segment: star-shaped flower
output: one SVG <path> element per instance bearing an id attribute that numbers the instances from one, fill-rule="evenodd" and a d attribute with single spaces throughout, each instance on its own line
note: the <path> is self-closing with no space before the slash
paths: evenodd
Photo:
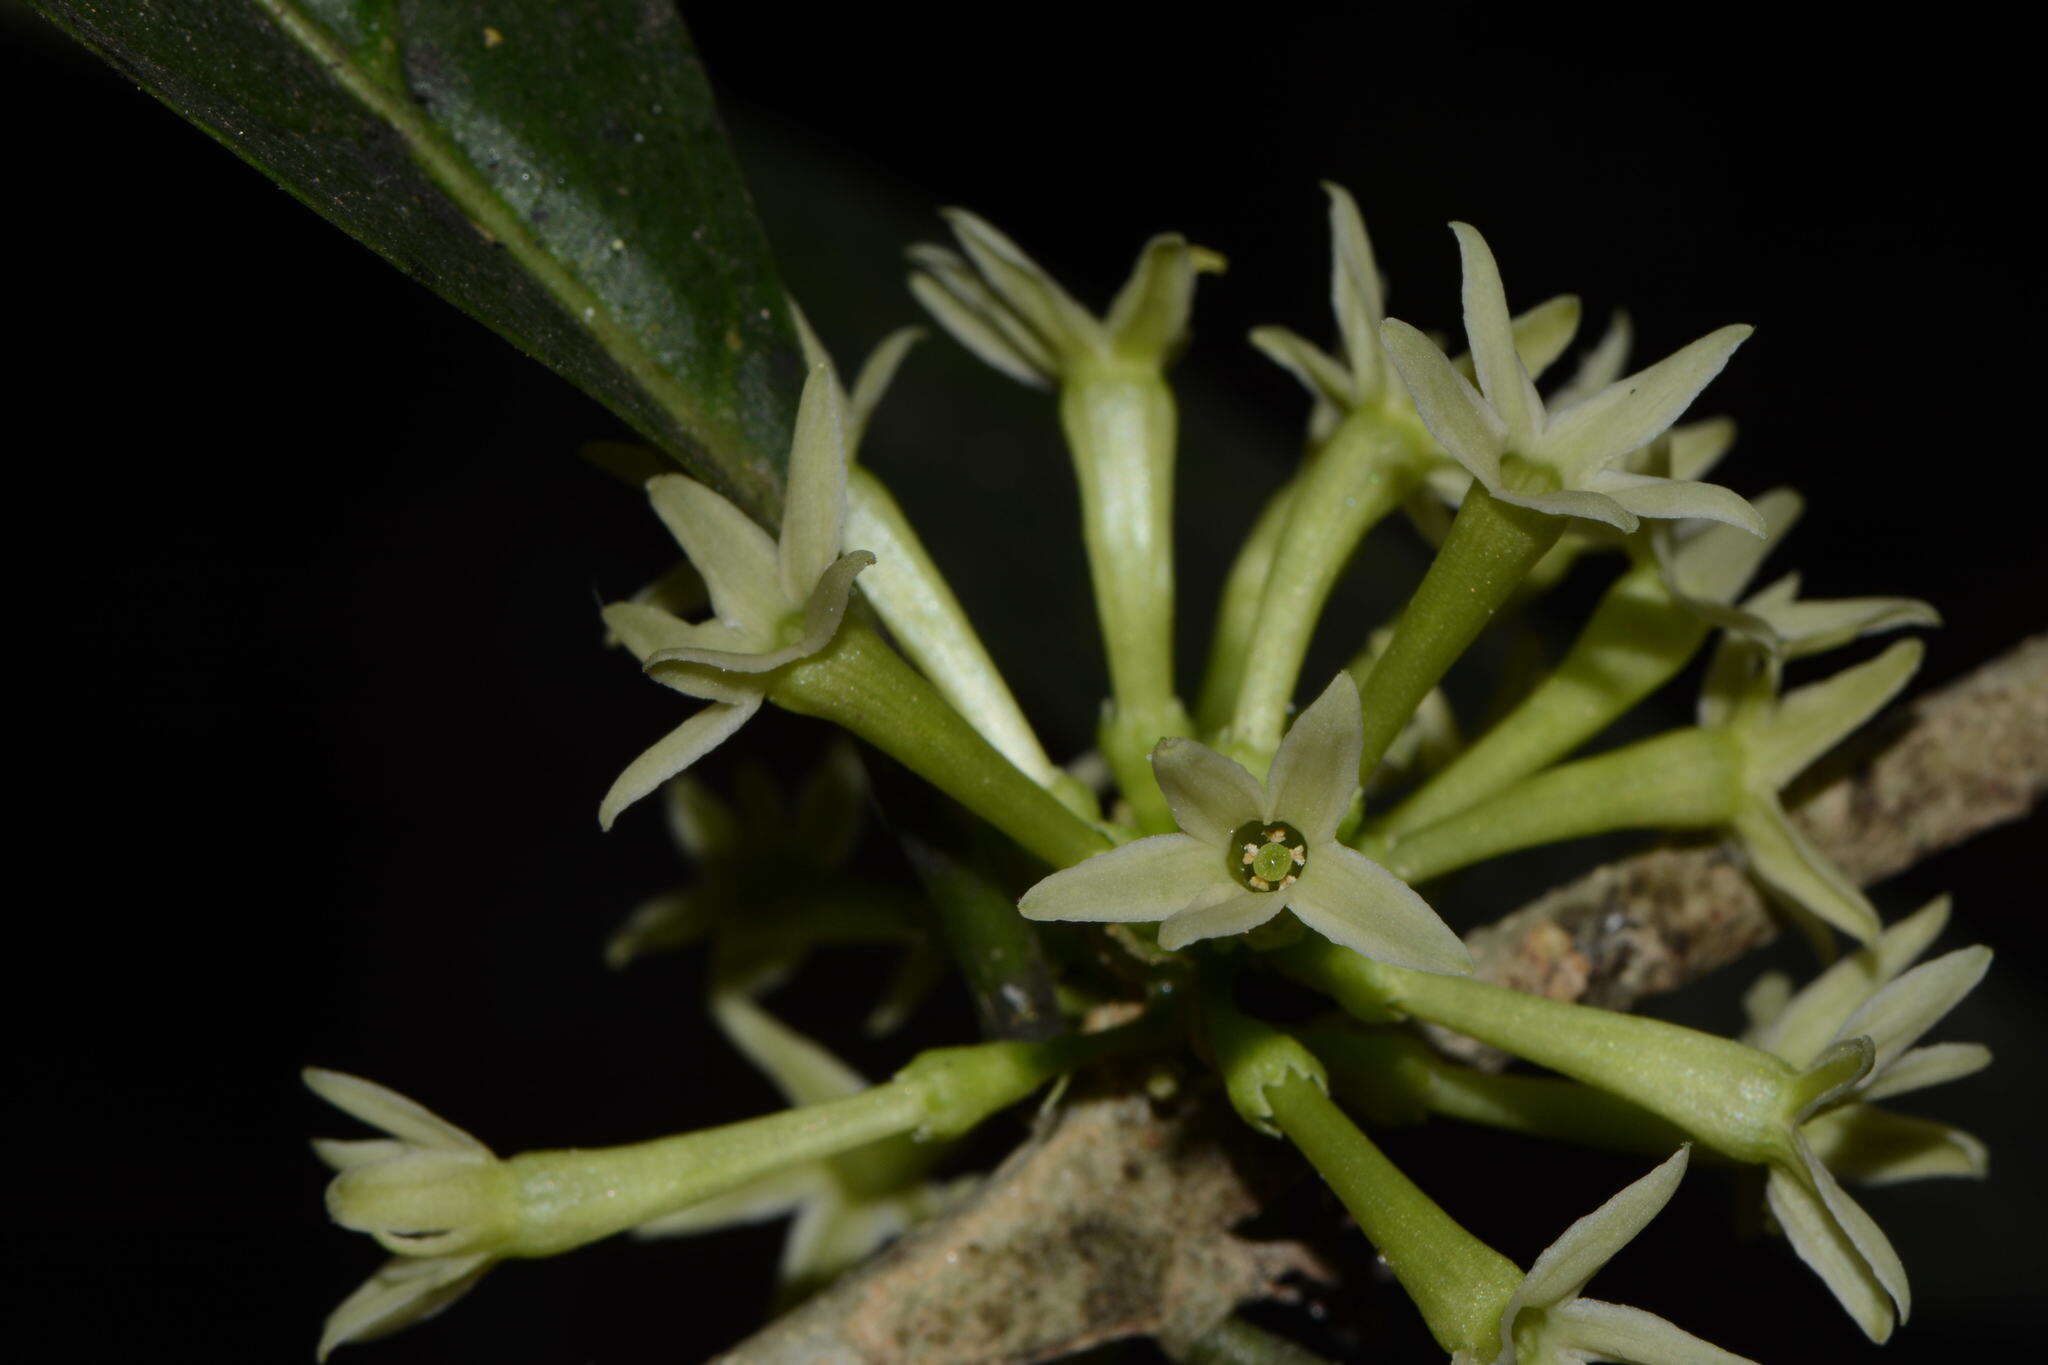
<path id="1" fill-rule="evenodd" d="M 1091 858 L 1040 881 L 1018 903 L 1029 919 L 1160 923 L 1159 943 L 1171 951 L 1200 940 L 1244 933 L 1289 910 L 1308 927 L 1367 956 L 1431 972 L 1468 973 L 1472 964 L 1463 944 L 1414 891 L 1372 860 L 1336 842 L 1335 834 L 1357 789 L 1362 730 L 1357 690 L 1349 675 L 1341 672 L 1316 702 L 1301 713 L 1277 750 L 1264 785 L 1237 763 L 1190 739 L 1165 739 L 1153 752 L 1154 771 L 1181 833 L 1151 836 Z"/>
<path id="2" fill-rule="evenodd" d="M 1332 245 L 1331 301 L 1339 332 L 1339 355 L 1331 356 L 1286 327 L 1261 326 L 1250 333 L 1251 344 L 1302 382 L 1315 402 L 1310 421 L 1310 439 L 1323 440 L 1343 417 L 1360 408 L 1377 406 L 1415 421 L 1413 403 L 1386 358 L 1379 332 L 1385 320 L 1385 288 L 1364 221 L 1352 196 L 1340 184 L 1323 183 L 1330 200 L 1329 220 Z M 1561 294 L 1512 319 L 1513 340 L 1520 358 L 1531 375 L 1539 375 L 1565 351 L 1577 329 L 1581 310 L 1577 297 Z M 1451 362 L 1468 379 L 1474 372 L 1469 354 Z"/>
<path id="3" fill-rule="evenodd" d="M 1746 1360 L 1687 1333 L 1661 1317 L 1639 1309 L 1582 1297 L 1586 1284 L 1652 1221 L 1670 1200 L 1688 1166 L 1689 1148 L 1682 1149 L 1574 1224 L 1540 1254 L 1514 1292 L 1500 1318 L 1500 1349 L 1486 1365 L 1574 1365 L 1587 1361 L 1624 1362 L 1628 1365 L 1750 1365 Z M 1453 1357 L 1454 1365 L 1480 1365 L 1481 1356 L 1463 1350 Z"/>
<path id="4" fill-rule="evenodd" d="M 1638 473 L 1612 467 L 1666 432 L 1752 330 L 1745 326 L 1723 327 L 1656 364 L 1549 412 L 1517 351 L 1504 290 L 1493 255 L 1475 228 L 1453 223 L 1463 255 L 1465 324 L 1478 380 L 1477 391 L 1427 335 L 1394 318 L 1382 326 L 1382 339 L 1425 424 L 1445 450 L 1497 499 L 1543 512 L 1597 521 L 1631 533 L 1643 518 L 1693 517 L 1727 522 L 1763 534 L 1763 521 L 1746 501 L 1719 485 Z"/>
<path id="5" fill-rule="evenodd" d="M 1861 1184 L 1886 1184 L 1930 1176 L 1983 1176 L 1987 1157 L 1982 1142 L 1957 1128 L 1880 1108 L 1874 1101 L 1964 1077 L 1988 1066 L 1992 1054 L 1979 1043 L 1915 1044 L 1983 979 L 1992 956 L 1982 945 L 1960 949 L 1915 967 L 1911 965 L 1946 925 L 1949 903 L 1942 897 L 1886 930 L 1880 938 L 1843 958 L 1794 995 L 1780 973 L 1761 978 L 1746 1000 L 1753 1021 L 1743 1040 L 1804 1068 L 1843 1039 L 1870 1037 L 1876 1051 L 1870 1072 L 1805 1119 L 1799 1131 L 1819 1164 Z M 1767 1190 L 1770 1210 L 1798 1253 L 1874 1337 L 1890 1329 L 1893 1301 L 1876 1263 L 1831 1227 L 1813 1191 L 1774 1167 Z"/>
<path id="6" fill-rule="evenodd" d="M 1881 931 L 1877 913 L 1859 889 L 1796 829 L 1779 798 L 1781 790 L 1896 696 L 1917 669 L 1925 650 L 1917 640 L 1899 641 L 1877 658 L 1779 696 L 1780 661 L 1756 644 L 1733 635 L 1726 638 L 1709 675 L 1700 710 L 1701 725 L 1720 728 L 1734 738 L 1741 761 L 1738 811 L 1729 826 L 1759 880 L 1791 906 L 1867 943 Z"/>
<path id="7" fill-rule="evenodd" d="M 317 1350 L 321 1361 L 338 1345 L 383 1336 L 438 1313 L 468 1291 L 498 1259 L 511 1238 L 512 1205 L 502 1165 L 481 1141 L 403 1096 L 359 1077 L 308 1067 L 303 1078 L 310 1089 L 345 1112 L 389 1134 L 383 1138 L 351 1140 L 315 1139 L 315 1153 L 338 1173 L 326 1196 L 330 1216 L 342 1226 L 367 1233 L 396 1254 L 328 1316 Z"/>
<path id="8" fill-rule="evenodd" d="M 621 602 L 605 608 L 604 622 L 659 682 L 710 704 L 631 763 L 600 804 L 600 822 L 607 829 L 623 809 L 650 793 L 736 732 L 765 702 L 776 670 L 821 651 L 840 627 L 857 573 L 875 561 L 867 551 L 839 552 L 845 514 L 848 449 L 844 405 L 836 381 L 822 367 L 812 370 L 801 398 L 790 456 L 787 494 L 779 539 L 771 537 L 728 500 L 696 481 L 680 474 L 658 476 L 646 485 L 652 504 L 704 581 L 715 616 L 701 623 L 687 623 L 649 601 Z"/>
<path id="9" fill-rule="evenodd" d="M 794 1215 L 779 1268 L 780 1300 L 785 1305 L 816 1291 L 912 1225 L 957 1199 L 974 1180 L 931 1181 L 929 1172 L 951 1152 L 951 1143 L 917 1141 L 907 1133 L 827 1158 L 785 1167 L 731 1192 L 640 1226 L 633 1235 L 645 1238 L 691 1235 Z M 742 995 L 727 992 L 712 998 L 711 1013 L 735 1047 L 771 1080 L 792 1106 L 811 1105 L 861 1093 L 870 1083 L 816 1043 L 794 1032 Z"/>

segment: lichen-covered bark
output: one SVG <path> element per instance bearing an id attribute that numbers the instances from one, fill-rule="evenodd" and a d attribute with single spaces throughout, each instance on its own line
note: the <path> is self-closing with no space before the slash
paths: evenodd
<path id="1" fill-rule="evenodd" d="M 1267 1296 L 1289 1270 L 1316 1271 L 1314 1260 L 1297 1244 L 1247 1242 L 1230 1231 L 1263 1202 L 1239 1170 L 1292 1169 L 1278 1144 L 1254 1136 L 1222 1108 L 1180 1100 L 1162 1107 L 1140 1092 L 1095 1094 L 1069 1102 L 995 1172 L 985 1187 L 962 1208 L 928 1223 L 843 1280 L 719 1359 L 732 1365 L 868 1365 L 880 1362 L 1024 1362 L 1050 1359 L 1117 1338 L 1148 1335 L 1184 1345 L 1193 1342 L 1242 1301 Z"/>
<path id="2" fill-rule="evenodd" d="M 1794 816 L 1803 831 L 1859 884 L 1870 884 L 1991 827 L 2023 817 L 2048 791 L 2048 635 L 2035 637 L 1948 687 L 1922 697 L 1807 779 L 1794 791 Z M 1598 869 L 1467 937 L 1482 977 L 1534 993 L 1624 1010 L 1646 995 L 1671 990 L 1731 962 L 1775 937 L 1777 923 L 1735 853 L 1723 847 L 1661 847 Z"/>

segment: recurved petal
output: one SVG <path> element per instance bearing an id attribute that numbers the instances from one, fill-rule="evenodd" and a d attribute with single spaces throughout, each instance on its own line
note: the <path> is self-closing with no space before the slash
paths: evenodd
<path id="1" fill-rule="evenodd" d="M 654 509 L 704 579 L 718 618 L 729 622 L 755 624 L 772 620 L 790 607 L 780 590 L 776 543 L 772 537 L 725 498 L 684 475 L 664 475 L 648 481 L 647 491 Z"/>
<path id="2" fill-rule="evenodd" d="M 1529 494 L 1489 487 L 1489 491 L 1499 500 L 1552 515 L 1578 517 L 1608 525 L 1625 533 L 1632 533 L 1641 525 L 1636 515 L 1611 497 L 1600 493 L 1567 488 L 1553 491 Z"/>
<path id="3" fill-rule="evenodd" d="M 688 645 L 658 650 L 646 657 L 645 666 L 659 679 L 661 665 L 694 665 L 729 673 L 766 674 L 815 653 L 831 640 L 843 618 L 856 575 L 876 562 L 872 554 L 861 549 L 839 557 L 820 576 L 805 602 L 802 632 L 794 642 L 780 648 L 757 652 L 728 651 Z"/>
<path id="4" fill-rule="evenodd" d="M 1918 1116 L 1896 1113 L 1865 1102 L 1843 1106 L 1808 1120 L 1800 1129 L 1817 1158 L 1841 1179 L 1863 1185 L 1879 1186 L 1926 1178 L 1983 1178 L 1988 1172 L 1988 1153 L 1983 1143 L 1965 1131 Z"/>
<path id="5" fill-rule="evenodd" d="M 1249 339 L 1255 348 L 1296 377 L 1318 401 L 1340 412 L 1347 412 L 1361 400 L 1355 377 L 1335 360 L 1290 330 L 1275 325 L 1252 329 Z"/>
<path id="6" fill-rule="evenodd" d="M 1717 523 L 1687 533 L 1674 528 L 1659 528 L 1658 557 L 1665 581 L 1674 596 L 1684 601 L 1724 605 L 1733 602 L 1745 589 L 1766 555 L 1787 533 L 1803 509 L 1803 499 L 1790 488 L 1773 489 L 1756 500 L 1755 509 L 1762 515 L 1767 532 L 1761 539 L 1732 524 Z"/>
<path id="7" fill-rule="evenodd" d="M 1538 1256 L 1520 1286 L 1503 1321 L 1522 1307 L 1551 1308 L 1578 1297 L 1592 1277 L 1644 1229 L 1668 1203 L 1687 1169 L 1690 1147 L 1682 1145 L 1670 1158 L 1617 1193 L 1591 1213 L 1576 1221 Z"/>
<path id="8" fill-rule="evenodd" d="M 1348 671 L 1340 671 L 1318 699 L 1300 713 L 1275 752 L 1268 777 L 1263 817 L 1291 822 L 1314 845 L 1332 840 L 1356 790 L 1364 738 L 1358 688 Z"/>
<path id="9" fill-rule="evenodd" d="M 1808 1183 L 1819 1197 L 1826 1210 L 1892 1302 L 1901 1323 L 1910 1318 L 1911 1298 L 1904 1267 L 1891 1243 L 1872 1218 L 1847 1194 L 1829 1171 L 1814 1156 L 1804 1138 L 1795 1131 L 1793 1143 Z"/>
<path id="10" fill-rule="evenodd" d="M 1151 756 L 1154 774 L 1180 829 L 1219 850 L 1227 846 L 1234 831 L 1245 823 L 1265 817 L 1265 795 L 1259 783 L 1241 765 L 1192 739 L 1171 736 L 1159 742 Z"/>
<path id="11" fill-rule="evenodd" d="M 846 443 L 849 461 L 857 454 L 861 440 L 874 412 L 908 353 L 926 334 L 921 327 L 904 327 L 891 332 L 877 345 L 863 364 L 851 389 L 846 410 Z"/>
<path id="12" fill-rule="evenodd" d="M 1426 427 L 1449 455 L 1493 491 L 1499 491 L 1501 457 L 1506 448 L 1507 430 L 1500 418 L 1427 335 L 1399 319 L 1388 319 L 1381 327 L 1381 339 Z"/>
<path id="13" fill-rule="evenodd" d="M 1592 1299 L 1579 1299 L 1553 1309 L 1545 1326 L 1545 1339 L 1554 1339 L 1573 1353 L 1572 1359 L 1626 1362 L 1630 1365 L 1756 1365 L 1751 1361 L 1691 1335 L 1662 1318 L 1642 1310 Z"/>
<path id="14" fill-rule="evenodd" d="M 1428 972 L 1465 975 L 1473 969 L 1466 946 L 1415 891 L 1372 860 L 1333 840 L 1310 848 L 1306 867 L 1294 886 L 1272 895 L 1283 896 L 1299 920 L 1327 938 L 1373 959 Z"/>
<path id="15" fill-rule="evenodd" d="M 601 827 L 608 830 L 620 812 L 684 770 L 738 730 L 760 707 L 759 697 L 737 704 L 711 703 L 635 759 L 615 781 L 601 803 L 599 815 Z"/>
<path id="16" fill-rule="evenodd" d="M 1874 1101 L 1967 1077 L 1985 1068 L 1992 1060 L 1991 1050 L 1980 1043 L 1951 1042 L 1918 1047 L 1905 1051 L 1878 1072 L 1862 1092 L 1865 1098 Z"/>
<path id="17" fill-rule="evenodd" d="M 954 339 L 993 368 L 1032 388 L 1050 388 L 1057 374 L 1057 361 L 1043 340 L 1029 334 L 1020 326 L 1001 327 L 991 313 L 972 307 L 961 299 L 959 289 L 935 274 L 917 270 L 907 278 L 911 294 Z"/>
<path id="18" fill-rule="evenodd" d="M 1329 219 L 1333 257 L 1331 296 L 1351 380 L 1361 393 L 1376 393 L 1383 381 L 1379 329 L 1385 315 L 1382 282 L 1364 221 L 1351 194 L 1342 186 L 1326 180 L 1322 185 L 1330 200 Z"/>
<path id="19" fill-rule="evenodd" d="M 1742 529 L 1761 539 L 1767 535 L 1767 521 L 1751 502 L 1723 486 L 1703 482 L 1674 480 L 1616 470 L 1603 470 L 1589 476 L 1582 486 L 1591 491 L 1603 493 L 1639 517 L 1655 519 L 1697 519 L 1717 522 Z"/>
<path id="20" fill-rule="evenodd" d="M 1876 658 L 1786 694 L 1759 723 L 1745 728 L 1744 743 L 1753 777 L 1776 788 L 1784 785 L 1870 718 L 1902 690 L 1924 658 L 1924 647 L 1919 640 L 1898 641 Z"/>
<path id="21" fill-rule="evenodd" d="M 1649 443 L 1671 426 L 1721 369 L 1752 328 L 1731 325 L 1698 340 L 1663 360 L 1618 382 L 1576 404 L 1551 414 L 1537 452 L 1581 470 L 1596 470 Z"/>
<path id="22" fill-rule="evenodd" d="M 1197 941 L 1237 935 L 1266 923 L 1284 908 L 1280 894 L 1253 891 L 1226 880 L 1166 919 L 1159 925 L 1158 942 L 1162 948 L 1175 952 Z"/>
<path id="23" fill-rule="evenodd" d="M 800 400 L 788 463 L 788 481 L 778 549 L 779 581 L 787 603 L 803 602 L 840 552 L 840 537 L 846 509 L 846 485 L 849 448 L 844 396 L 828 365 L 817 365 L 809 373 Z"/>
<path id="24" fill-rule="evenodd" d="M 1787 660 L 1825 652 L 1863 636 L 1907 627 L 1932 627 L 1941 625 L 1940 615 L 1929 603 L 1901 597 L 1861 597 L 1857 598 L 1801 600 L 1791 598 L 1750 607 L 1778 637 Z"/>
<path id="25" fill-rule="evenodd" d="M 1908 971 L 1875 993 L 1838 1028 L 1837 1037 L 1869 1036 L 1877 1050 L 1872 1075 L 1879 1076 L 1981 982 L 1992 960 L 1991 949 L 1979 945 L 1956 950 Z"/>
<path id="26" fill-rule="evenodd" d="M 1792 996 L 1744 1039 L 1802 1068 L 1812 1061 L 1838 1033 L 1842 1023 L 1870 996 L 1917 960 L 1944 928 L 1949 916 L 1950 898 L 1942 896 L 1885 929 L 1874 942 L 1845 955 Z"/>
<path id="27" fill-rule="evenodd" d="M 489 1155 L 489 1149 L 473 1136 L 410 1099 L 386 1087 L 357 1076 L 316 1067 L 303 1068 L 302 1079 L 310 1090 L 340 1110 L 405 1142 L 427 1149 Z"/>
<path id="28" fill-rule="evenodd" d="M 1464 322 L 1479 387 L 1492 411 L 1502 420 L 1511 447 L 1532 450 L 1543 427 L 1543 406 L 1516 347 L 1512 320 L 1495 257 L 1479 232 L 1466 223 L 1453 223 L 1462 259 Z"/>
<path id="29" fill-rule="evenodd" d="M 1059 351 L 1098 346 L 1105 340 L 1102 326 L 1013 241 L 980 217 L 964 209 L 952 208 L 943 213 L 968 257 L 997 295 Z"/>
<path id="30" fill-rule="evenodd" d="M 1774 797 L 1754 793 L 1736 819 L 1733 830 L 1742 844 L 1753 873 L 1773 891 L 1863 943 L 1878 936 L 1881 927 L 1874 907 L 1848 879 L 1798 832 Z"/>
<path id="31" fill-rule="evenodd" d="M 1166 919 L 1218 885 L 1236 885 L 1229 876 L 1219 847 L 1186 834 L 1168 834 L 1141 839 L 1095 856 L 1041 880 L 1021 897 L 1018 908 L 1027 918 L 1044 921 L 1145 922 Z"/>
<path id="32" fill-rule="evenodd" d="M 470 1290 L 493 1262 L 486 1254 L 461 1257 L 396 1257 L 386 1263 L 330 1313 L 324 1325 L 315 1358 L 324 1362 L 335 1347 L 352 1342 L 372 1340 L 433 1316 Z"/>
<path id="33" fill-rule="evenodd" d="M 1818 1195 L 1796 1176 L 1774 1165 L 1768 1173 L 1766 1192 L 1768 1207 L 1796 1253 L 1822 1280 L 1871 1341 L 1882 1343 L 1891 1335 L 1896 1320 L 1888 1293 Z"/>

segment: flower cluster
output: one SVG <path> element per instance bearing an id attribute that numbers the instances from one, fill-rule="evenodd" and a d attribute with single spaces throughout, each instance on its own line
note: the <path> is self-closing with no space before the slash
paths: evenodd
<path id="1" fill-rule="evenodd" d="M 1787 805 L 1787 788 L 1899 695 L 1922 654 L 1914 640 L 1789 687 L 1788 665 L 1882 631 L 1937 624 L 1932 608 L 1902 596 L 1803 601 L 1797 571 L 1758 581 L 1805 506 L 1789 486 L 1748 499 L 1706 478 L 1735 442 L 1729 420 L 1680 421 L 1750 332 L 1730 325 L 1632 373 L 1625 313 L 1546 394 L 1536 382 L 1572 349 L 1581 305 L 1566 295 L 1514 315 L 1487 241 L 1460 223 L 1465 356 L 1385 313 L 1386 285 L 1356 202 L 1328 185 L 1335 353 L 1273 326 L 1250 339 L 1309 389 L 1306 451 L 1254 520 L 1228 573 L 1200 690 L 1181 700 L 1172 542 L 1179 421 L 1169 370 L 1189 343 L 1197 280 L 1223 260 L 1174 233 L 1153 238 L 1107 311 L 1092 314 L 1012 240 L 972 213 L 947 214 L 959 248 L 915 247 L 909 290 L 947 333 L 998 371 L 1051 395 L 1075 475 L 1104 666 L 1094 749 L 1055 763 L 905 510 L 855 452 L 916 331 L 889 333 L 847 389 L 819 337 L 794 314 L 807 365 L 774 533 L 699 480 L 664 472 L 644 490 L 689 563 L 602 614 L 651 679 L 705 705 L 623 771 L 599 807 L 603 826 L 658 789 L 694 880 L 641 905 L 606 946 L 613 965 L 706 941 L 709 1014 L 788 1102 L 773 1113 L 624 1146 L 527 1151 L 505 1158 L 407 1099 L 356 1077 L 310 1070 L 312 1089 L 385 1136 L 315 1145 L 334 1170 L 329 1212 L 395 1256 L 331 1316 L 320 1351 L 401 1327 L 450 1304 L 500 1259 L 553 1256 L 622 1232 L 661 1238 L 788 1216 L 780 1301 L 816 1292 L 910 1226 L 976 1195 L 977 1177 L 940 1174 L 974 1149 L 954 1141 L 1068 1073 L 1144 1055 L 1151 1083 L 1215 1096 L 1319 1172 L 1375 1244 L 1441 1347 L 1460 1365 L 1742 1361 L 1657 1316 L 1585 1296 L 1589 1281 L 1667 1205 L 1692 1162 L 1759 1168 L 1771 1219 L 1871 1340 L 1884 1340 L 1911 1308 L 1899 1254 L 1842 1185 L 1985 1173 L 1988 1154 L 1970 1135 L 1881 1102 L 1983 1068 L 1983 1047 L 1919 1041 L 1989 970 L 1988 950 L 1967 947 L 1915 966 L 1947 920 L 1940 903 L 1885 929 L 1876 903 L 1806 837 Z M 1435 907 L 1478 898 L 1447 875 L 1521 849 L 1621 830 L 1705 832 L 1728 841 L 1773 902 L 1833 963 L 1802 991 L 1769 976 L 1752 991 L 1750 1029 L 1733 1038 L 1497 985 Z M 1654 1155 L 1661 1164 L 1573 1225 L 1524 1269 L 1454 1220 L 1360 1128 L 1443 1118 Z M 952 964 L 990 1040 L 918 1052 L 876 1083 L 765 1011 L 768 991 L 803 992 L 837 948 L 880 943 L 906 950 L 869 1030 L 891 1029 Z M 1480 639 L 1583 564 L 1613 571 L 1577 636 L 1474 722 L 1453 673 Z M 732 800 L 691 768 L 768 703 L 846 733 L 793 801 L 744 768 Z M 1384 622 L 1326 621 L 1336 587 L 1365 538 L 1405 508 L 1435 552 L 1400 610 Z M 870 751 L 957 803 L 887 816 L 913 880 L 879 884 L 856 857 Z M 1705 656 L 1696 722 L 1604 748 L 1594 744 Z M 1544 1075 L 1485 1072 L 1431 1049 L 1448 1033 L 1525 1059 Z M 1351 662 L 1306 699 L 1303 668 L 1333 628 Z M 1246 1009 L 1288 994 L 1293 1025 Z"/>

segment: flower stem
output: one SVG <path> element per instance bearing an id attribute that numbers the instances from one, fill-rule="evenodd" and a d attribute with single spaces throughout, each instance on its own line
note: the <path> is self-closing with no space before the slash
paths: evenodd
<path id="1" fill-rule="evenodd" d="M 1155 1009 L 1120 1028 L 1035 1042 L 1003 1041 L 923 1052 L 889 1081 L 845 1098 L 792 1108 L 741 1122 L 626 1146 L 526 1152 L 506 1160 L 518 1207 L 516 1231 L 503 1254 L 528 1257 L 555 1255 L 721 1194 L 781 1168 L 837 1156 L 891 1137 L 912 1134 L 922 1141 L 957 1137 L 1069 1069 L 1157 1044 L 1170 1036 L 1171 1012 Z"/>
<path id="2" fill-rule="evenodd" d="M 1224 585 L 1196 715 L 1197 725 L 1203 735 L 1214 737 L 1229 723 L 1249 660 L 1249 654 L 1265 588 L 1291 508 L 1295 484 L 1283 484 L 1271 494 L 1240 547 Z"/>
<path id="3" fill-rule="evenodd" d="M 1321 1027 L 1303 1030 L 1301 1040 L 1327 1065 L 1334 1090 L 1347 1104 L 1380 1123 L 1416 1122 L 1429 1112 L 1479 1126 L 1606 1149 L 1663 1156 L 1690 1139 L 1685 1131 L 1627 1100 L 1562 1077 L 1487 1072 L 1444 1058 L 1420 1038 L 1403 1030 Z"/>
<path id="4" fill-rule="evenodd" d="M 1709 634 L 1706 619 L 1674 604 L 1655 563 L 1642 561 L 1620 576 L 1610 587 L 1564 658 L 1518 705 L 1412 795 L 1370 828 L 1376 838 L 1392 841 L 1467 808 L 1576 750 L 1676 675 Z"/>
<path id="5" fill-rule="evenodd" d="M 1800 1075 L 1778 1058 L 1743 1044 L 1666 1022 L 1543 998 L 1475 979 L 1425 973 L 1377 962 L 1322 940 L 1305 939 L 1268 957 L 1281 970 L 1332 998 L 1348 1012 L 1370 1024 L 1408 1017 L 1435 1023 L 1631 1101 L 1679 1126 L 1707 1145 L 1743 1162 L 1784 1159 L 1791 1112 L 1797 1107 Z"/>
<path id="6" fill-rule="evenodd" d="M 1360 777 L 1368 777 L 1424 698 L 1463 653 L 1526 574 L 1563 532 L 1564 519 L 1499 501 L 1475 482 L 1467 494 L 1444 542 L 1396 624 L 1392 638 L 1368 672 L 1352 666 L 1360 684 L 1365 734 Z"/>
<path id="7" fill-rule="evenodd" d="M 1054 788 L 1073 782 L 1051 762 L 954 594 L 888 489 L 867 470 L 856 466 L 849 471 L 847 519 L 843 538 L 845 545 L 874 552 L 877 562 L 864 573 L 860 587 L 904 651 L 946 700 L 1004 756 L 1039 785 Z"/>
<path id="8" fill-rule="evenodd" d="M 1297 1076 L 1267 1091 L 1276 1125 L 1310 1162 L 1350 1212 L 1419 1309 L 1438 1343 L 1447 1351 L 1471 1351 L 1489 1359 L 1498 1345 L 1499 1316 L 1523 1278 L 1520 1268 L 1459 1225 L 1399 1170 L 1355 1124 L 1309 1079 Z"/>
<path id="9" fill-rule="evenodd" d="M 972 868 L 919 841 L 905 837 L 905 850 L 937 914 L 944 939 L 965 981 L 984 1035 L 993 1038 L 1043 1038 L 1061 1032 L 1064 1026 L 1057 1005 L 1053 974 L 1034 923 L 1018 913 L 1015 901 Z"/>
<path id="10" fill-rule="evenodd" d="M 1686 728 L 1527 777 L 1453 815 L 1391 843 L 1371 840 L 1381 862 L 1405 880 L 1418 883 L 1512 851 L 1623 829 L 1647 828 L 1670 829 L 1711 828 L 1731 822 L 1740 806 L 1742 758 L 1733 740 L 1721 731 Z"/>
<path id="11" fill-rule="evenodd" d="M 1079 483 L 1084 536 L 1110 676 L 1114 711 L 1102 734 L 1105 753 L 1142 826 L 1152 830 L 1174 827 L 1145 758 L 1159 738 L 1187 733 L 1190 725 L 1175 690 L 1173 659 L 1174 568 L 1172 550 L 1172 484 L 1178 419 L 1171 390 L 1156 366 L 1103 364 L 1077 368 L 1060 389 L 1060 414 Z"/>
<path id="12" fill-rule="evenodd" d="M 1236 699 L 1227 748 L 1259 772 L 1280 742 L 1288 708 L 1315 627 L 1341 571 L 1365 534 L 1398 506 L 1416 481 L 1414 446 L 1409 435 L 1369 407 L 1355 410 L 1332 434 L 1300 473 L 1246 645 L 1243 677 Z"/>
<path id="13" fill-rule="evenodd" d="M 1110 847 L 1101 833 L 1002 756 L 867 624 L 850 615 L 830 644 L 817 654 L 789 666 L 775 681 L 769 697 L 785 709 L 829 720 L 883 750 L 997 828 L 1029 852 L 1056 867 L 1066 867 Z"/>

